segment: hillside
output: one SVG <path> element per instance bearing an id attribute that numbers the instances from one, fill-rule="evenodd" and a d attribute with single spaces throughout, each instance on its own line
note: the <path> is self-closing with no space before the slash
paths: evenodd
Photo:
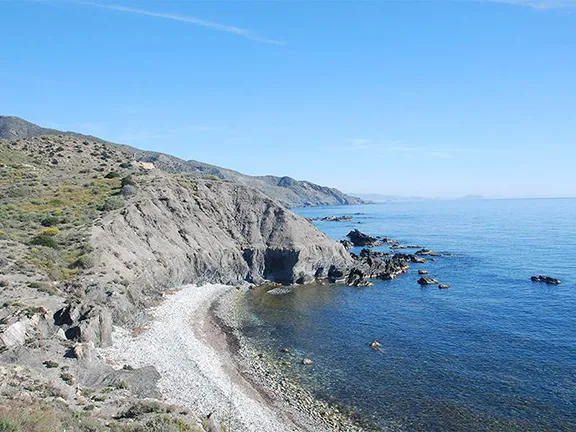
<path id="1" fill-rule="evenodd" d="M 305 181 L 298 181 L 289 177 L 262 176 L 258 177 L 248 176 L 232 170 L 192 160 L 186 161 L 176 157 L 162 153 L 140 150 L 130 146 L 108 143 L 108 144 L 120 147 L 122 151 L 129 153 L 134 161 L 153 163 L 155 168 L 170 173 L 184 173 L 190 175 L 204 176 L 209 175 L 225 180 L 232 181 L 258 190 L 287 207 L 298 207 L 328 205 L 343 205 L 364 203 L 361 199 L 347 195 L 336 189 L 318 185 Z M 97 138 L 72 132 L 63 132 L 51 129 L 46 129 L 16 117 L 0 116 L 0 139 L 18 139 L 44 135 L 64 135 L 88 139 L 95 142 L 107 142 Z"/>
<path id="2" fill-rule="evenodd" d="M 113 325 L 135 336 L 151 326 L 150 310 L 178 288 L 188 285 L 192 300 L 208 284 L 223 284 L 220 289 L 241 296 L 255 285 L 266 285 L 284 294 L 288 288 L 279 286 L 310 283 L 344 282 L 353 286 L 370 286 L 369 278 L 391 279 L 407 270 L 407 257 L 398 255 L 383 257 L 350 254 L 341 243 L 328 238 L 309 221 L 287 209 L 251 184 L 258 181 L 270 188 L 294 186 L 292 179 L 267 177 L 263 181 L 207 165 L 195 170 L 193 164 L 163 155 L 140 155 L 138 150 L 71 133 L 52 134 L 0 141 L 0 328 L 0 407 L 0 422 L 5 415 L 17 422 L 44 423 L 35 416 L 46 412 L 54 421 L 41 432 L 62 430 L 81 431 L 216 431 L 203 426 L 209 412 L 175 415 L 176 408 L 154 402 L 151 408 L 143 398 L 159 398 L 156 386 L 158 371 L 147 362 L 139 367 L 113 368 L 100 357 L 101 349 L 111 345 Z M 31 410 L 22 414 L 16 395 L 24 395 Z M 96 422 L 90 429 L 73 429 L 80 419 Z M 303 182 L 303 186 L 321 194 L 317 186 Z M 34 130 L 30 127 L 18 129 L 22 135 Z M 338 431 L 356 430 L 343 425 Z M 333 415 L 321 408 L 327 419 Z M 114 427 L 102 426 L 113 421 Z"/>
<path id="3" fill-rule="evenodd" d="M 129 416 L 127 425 L 121 416 L 125 410 L 139 410 L 145 397 L 159 397 L 154 389 L 158 374 L 152 367 L 115 370 L 99 361 L 94 348 L 110 345 L 113 323 L 138 331 L 149 324 L 147 308 L 158 304 L 167 292 L 184 284 L 221 283 L 241 285 L 269 281 L 285 284 L 303 283 L 332 275 L 341 276 L 354 262 L 342 245 L 326 237 L 307 220 L 291 212 L 257 190 L 210 174 L 169 172 L 135 160 L 132 152 L 123 147 L 70 134 L 52 134 L 0 141 L 0 337 L 0 403 L 11 415 L 23 415 L 28 422 L 41 423 L 44 430 L 139 431 L 166 430 L 205 431 L 201 421 L 192 415 L 177 415 L 172 408 L 154 402 L 153 411 L 137 411 L 142 428 Z M 74 429 L 70 426 L 89 415 L 83 407 L 98 408 L 93 423 L 115 415 L 115 428 L 94 425 L 89 429 Z M 28 411 L 21 411 L 16 395 L 26 394 Z M 52 423 L 48 426 L 35 415 L 50 415 Z"/>

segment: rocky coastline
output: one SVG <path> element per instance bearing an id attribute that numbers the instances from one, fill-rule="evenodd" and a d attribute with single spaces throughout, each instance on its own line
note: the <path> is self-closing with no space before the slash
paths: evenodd
<path id="1" fill-rule="evenodd" d="M 158 389 L 164 403 L 175 404 L 191 411 L 205 424 L 205 430 L 213 432 L 224 430 L 285 432 L 290 431 L 319 432 L 355 432 L 380 430 L 349 409 L 321 400 L 285 372 L 290 363 L 294 367 L 306 367 L 299 358 L 293 358 L 289 352 L 279 350 L 277 355 L 259 349 L 243 336 L 240 328 L 243 314 L 242 301 L 245 293 L 253 287 L 246 285 L 237 287 L 218 285 L 206 285 L 201 287 L 184 286 L 151 311 L 155 319 L 144 333 L 134 336 L 117 327 L 113 334 L 114 343 L 111 347 L 99 349 L 98 352 L 105 362 L 120 371 L 127 363 L 137 369 L 153 363 L 159 374 L 157 384 L 151 381 L 150 386 Z"/>

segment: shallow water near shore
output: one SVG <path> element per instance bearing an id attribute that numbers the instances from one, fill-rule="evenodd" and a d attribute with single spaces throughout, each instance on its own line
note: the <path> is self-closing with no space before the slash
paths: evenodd
<path id="1" fill-rule="evenodd" d="M 409 272 L 392 281 L 376 281 L 370 288 L 352 288 L 339 285 L 299 287 L 286 295 L 269 295 L 263 290 L 254 290 L 246 295 L 245 306 L 250 316 L 242 328 L 243 334 L 261 348 L 291 361 L 290 373 L 320 396 L 355 408 L 384 428 L 388 426 L 405 430 L 576 430 L 576 217 L 576 200 L 511 200 L 431 201 L 301 209 L 296 211 L 307 217 L 334 215 L 354 215 L 354 220 L 343 222 L 316 222 L 317 227 L 338 240 L 355 228 L 372 235 L 389 236 L 406 244 L 417 244 L 448 254 L 425 264 L 412 264 Z M 431 276 L 451 285 L 449 290 L 439 290 L 436 286 L 420 287 L 417 283 L 419 269 L 427 269 Z M 530 275 L 548 274 L 564 281 L 559 287 L 531 282 Z M 372 350 L 369 345 L 375 338 L 383 345 L 380 352 Z M 315 361 L 310 368 L 298 363 L 304 356 Z M 281 347 L 290 347 L 291 354 L 280 354 Z M 374 250 L 389 250 L 385 245 Z"/>

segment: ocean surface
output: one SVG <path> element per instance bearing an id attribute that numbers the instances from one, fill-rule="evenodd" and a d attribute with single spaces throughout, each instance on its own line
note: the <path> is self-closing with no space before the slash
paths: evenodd
<path id="1" fill-rule="evenodd" d="M 370 235 L 389 236 L 405 244 L 418 244 L 447 255 L 425 264 L 411 264 L 410 272 L 392 281 L 375 281 L 372 287 L 356 288 L 339 285 L 299 287 L 289 294 L 281 296 L 269 295 L 263 290 L 255 290 L 246 297 L 246 306 L 251 318 L 245 321 L 244 332 L 255 344 L 274 355 L 281 356 L 280 347 L 290 347 L 294 361 L 289 373 L 321 397 L 353 408 L 384 429 L 415 431 L 527 431 L 576 430 L 576 199 L 545 200 L 496 200 L 428 201 L 297 209 L 303 216 L 354 215 L 350 222 L 315 222 L 318 228 L 335 239 L 342 239 L 354 227 Z M 419 269 L 429 270 L 431 276 L 451 285 L 451 289 L 441 290 L 435 286 L 420 287 L 417 283 Z M 530 275 L 549 275 L 563 280 L 559 286 L 530 282 Z M 369 345 L 374 338 L 382 344 L 381 352 L 372 350 Z M 307 368 L 299 363 L 303 356 L 314 360 L 313 366 Z M 373 250 L 389 250 L 385 245 Z"/>

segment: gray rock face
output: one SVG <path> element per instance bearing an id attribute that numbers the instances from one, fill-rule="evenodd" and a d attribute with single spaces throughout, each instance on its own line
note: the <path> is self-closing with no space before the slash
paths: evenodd
<path id="1" fill-rule="evenodd" d="M 128 285 L 133 300 L 186 283 L 210 282 L 232 284 L 246 281 L 257 283 L 267 280 L 288 284 L 317 277 L 327 277 L 331 268 L 346 269 L 352 265 L 352 259 L 341 244 L 330 239 L 311 225 L 307 220 L 285 209 L 272 200 L 254 190 L 237 185 L 218 181 L 195 180 L 178 183 L 172 178 L 161 177 L 154 180 L 139 197 L 122 210 L 108 215 L 93 231 L 92 244 L 96 245 L 96 254 L 99 265 L 105 272 L 104 277 L 119 277 Z"/>
<path id="2" fill-rule="evenodd" d="M 54 324 L 63 330 L 66 339 L 84 342 L 91 342 L 98 346 L 107 346 L 111 344 L 112 319 L 109 311 L 98 306 L 86 304 L 76 305 L 70 304 L 55 312 L 53 316 Z"/>

